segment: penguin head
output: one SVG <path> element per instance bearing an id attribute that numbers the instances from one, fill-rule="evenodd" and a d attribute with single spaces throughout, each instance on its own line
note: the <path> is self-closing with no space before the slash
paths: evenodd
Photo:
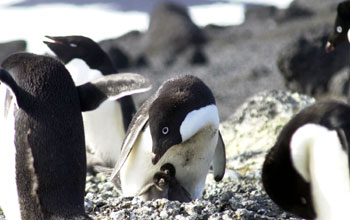
<path id="1" fill-rule="evenodd" d="M 169 182 L 170 184 L 170 179 L 171 177 L 165 173 L 159 172 L 158 172 L 154 175 L 153 179 L 153 183 L 157 186 L 159 190 L 164 191 L 167 186 L 168 188 Z"/>
<path id="2" fill-rule="evenodd" d="M 164 83 L 158 91 L 158 96 L 151 105 L 149 111 L 149 125 L 153 144 L 152 148 L 153 156 L 152 163 L 156 164 L 169 148 L 187 141 L 199 131 L 209 124 L 214 124 L 218 127 L 219 121 L 218 114 L 214 97 L 210 89 L 197 77 L 189 75 L 182 76 L 172 79 Z"/>
<path id="3" fill-rule="evenodd" d="M 43 41 L 57 56 L 60 60 L 66 64 L 75 58 L 79 58 L 85 61 L 90 68 L 97 69 L 103 62 L 103 60 L 106 55 L 99 45 L 91 39 L 83 36 L 58 36 L 60 37 L 45 36 L 54 42 Z"/>
<path id="4" fill-rule="evenodd" d="M 305 180 L 295 169 L 292 164 L 289 147 L 282 149 L 280 143 L 277 143 L 268 154 L 264 163 L 262 173 L 262 180 L 265 191 L 276 204 L 284 210 L 294 214 L 305 219 L 315 219 L 316 215 L 313 205 L 310 183 Z"/>
<path id="5" fill-rule="evenodd" d="M 20 106 L 29 113 L 39 105 L 45 105 L 45 107 L 51 104 L 56 100 L 61 100 L 62 89 L 68 94 L 74 94 L 76 89 L 70 75 L 62 63 L 57 60 L 50 57 L 37 55 L 29 53 L 17 53 L 10 56 L 2 63 L 2 67 L 12 74 L 3 74 L 1 80 L 11 88 L 16 95 L 17 103 Z M 66 97 L 66 103 L 71 102 L 71 97 Z"/>
<path id="6" fill-rule="evenodd" d="M 175 177 L 176 173 L 176 171 L 175 167 L 171 164 L 169 163 L 165 163 L 167 164 L 162 165 L 160 169 L 161 171 L 165 173 L 171 177 Z"/>
<path id="7" fill-rule="evenodd" d="M 348 32 L 350 28 L 350 1 L 346 1 L 339 4 L 337 8 L 337 14 L 335 22 L 333 31 L 330 35 L 326 46 L 326 52 L 328 53 L 334 50 L 336 46 L 337 46 L 342 43 L 350 40 L 349 38 L 348 40 Z"/>

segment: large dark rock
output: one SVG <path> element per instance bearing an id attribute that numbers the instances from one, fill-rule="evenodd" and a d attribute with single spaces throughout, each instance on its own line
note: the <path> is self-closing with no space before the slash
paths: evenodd
<path id="1" fill-rule="evenodd" d="M 302 1 L 294 0 L 287 9 L 283 10 L 281 10 L 277 13 L 276 14 L 275 20 L 279 22 L 285 22 L 290 21 L 295 19 L 306 18 L 307 18 L 314 15 L 315 13 L 313 10 L 303 4 L 304 1 Z"/>
<path id="2" fill-rule="evenodd" d="M 240 172 L 250 172 L 260 170 L 264 161 L 267 152 L 271 149 L 284 125 L 298 112 L 307 106 L 315 102 L 314 98 L 301 94 L 288 91 L 274 90 L 267 90 L 254 95 L 246 99 L 244 103 L 224 122 L 220 123 L 220 130 L 225 144 L 227 163 L 227 167 L 231 168 Z"/>
<path id="3" fill-rule="evenodd" d="M 334 52 L 327 54 L 325 51 L 325 46 L 328 34 L 331 30 L 329 26 L 320 31 L 311 30 L 307 33 L 294 40 L 280 50 L 277 62 L 278 67 L 284 78 L 286 86 L 289 89 L 310 95 L 319 96 L 327 94 L 329 91 L 328 84 L 334 74 L 345 67 L 349 67 L 350 63 L 349 55 L 350 49 L 349 44 L 344 44 L 338 47 Z"/>
<path id="4" fill-rule="evenodd" d="M 183 53 L 186 49 L 202 45 L 205 41 L 205 37 L 203 33 L 192 21 L 186 8 L 181 5 L 167 1 L 165 1 L 158 4 L 152 12 L 150 16 L 150 21 L 149 28 L 143 39 L 143 43 L 144 49 L 143 54 L 151 60 L 153 57 L 162 58 L 162 64 L 171 64 L 175 62 L 179 54 Z M 188 58 L 192 60 L 192 57 Z"/>
<path id="5" fill-rule="evenodd" d="M 22 40 L 15 40 L 17 41 L 12 41 L 4 43 L 0 43 L 0 64 L 10 55 L 16 52 L 25 51 L 27 46 L 26 41 Z"/>
<path id="6" fill-rule="evenodd" d="M 131 31 L 119 37 L 112 39 L 107 39 L 99 42 L 100 46 L 109 54 L 115 66 L 119 69 L 129 68 L 135 66 L 139 67 L 143 66 L 147 66 L 148 64 L 146 57 L 142 56 L 142 39 L 144 34 L 138 31 Z"/>
<path id="7" fill-rule="evenodd" d="M 246 9 L 245 16 L 246 22 L 250 23 L 251 22 L 262 22 L 260 21 L 266 22 L 267 19 L 272 19 L 279 23 L 290 21 L 300 18 L 306 18 L 314 15 L 315 12 L 308 7 L 303 4 L 303 2 L 295 0 L 285 9 L 279 9 L 274 6 L 269 6 L 254 4 L 246 4 L 245 9 Z"/>
<path id="8" fill-rule="evenodd" d="M 266 19 L 275 17 L 279 9 L 274 6 L 269 6 L 254 4 L 246 4 L 245 7 L 245 22 L 258 21 L 266 21 Z"/>

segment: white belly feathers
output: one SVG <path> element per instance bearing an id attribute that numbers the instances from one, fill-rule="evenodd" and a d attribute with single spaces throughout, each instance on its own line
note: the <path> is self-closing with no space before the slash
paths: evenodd
<path id="1" fill-rule="evenodd" d="M 218 130 L 212 126 L 205 127 L 189 140 L 170 148 L 161 158 L 156 165 L 152 165 L 152 140 L 148 125 L 136 141 L 134 147 L 120 172 L 121 187 L 122 187 L 124 196 L 135 196 L 140 191 L 142 187 L 151 182 L 155 173 L 159 171 L 161 166 L 166 163 L 170 163 L 176 168 L 176 178 L 179 182 L 191 195 L 194 200 L 202 196 L 202 192 L 205 182 L 206 176 L 213 158 L 218 138 Z"/>

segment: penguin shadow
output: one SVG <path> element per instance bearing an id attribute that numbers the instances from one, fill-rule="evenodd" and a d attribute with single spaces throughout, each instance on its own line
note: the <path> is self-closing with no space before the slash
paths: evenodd
<path id="1" fill-rule="evenodd" d="M 186 189 L 178 182 L 175 176 L 176 172 L 175 168 L 171 163 L 167 163 L 160 167 L 160 171 L 155 173 L 153 177 L 153 182 L 143 187 L 138 195 L 139 199 L 140 198 L 144 201 L 146 201 L 158 199 L 165 198 L 171 201 L 190 202 L 192 199 L 190 195 Z"/>

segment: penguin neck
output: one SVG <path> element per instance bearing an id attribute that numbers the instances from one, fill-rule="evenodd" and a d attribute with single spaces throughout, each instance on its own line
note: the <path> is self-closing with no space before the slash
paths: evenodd
<path id="1" fill-rule="evenodd" d="M 335 219 L 350 219 L 350 215 L 347 209 L 348 204 L 350 204 L 350 181 L 348 155 L 343 149 L 336 131 L 332 130 L 316 125 L 308 124 L 298 129 L 292 140 L 292 156 L 294 165 L 299 174 L 308 182 L 310 182 L 311 186 L 313 201 L 318 220 Z M 300 155 L 302 154 L 307 155 L 304 157 L 300 160 Z M 299 151 L 299 158 L 297 155 Z"/>
<path id="2" fill-rule="evenodd" d="M 117 73 L 118 72 L 110 59 L 107 55 L 105 55 L 102 60 L 102 63 L 95 68 L 100 71 L 102 71 L 100 72 L 104 75 L 109 75 L 113 73 Z M 92 66 L 91 68 L 93 68 Z"/>
<path id="3" fill-rule="evenodd" d="M 83 60 L 78 58 L 71 60 L 68 64 L 65 65 L 73 79 L 74 83 L 77 85 L 81 85 L 95 79 L 102 77 L 103 75 L 100 71 L 95 69 L 91 69 L 89 65 Z"/>

